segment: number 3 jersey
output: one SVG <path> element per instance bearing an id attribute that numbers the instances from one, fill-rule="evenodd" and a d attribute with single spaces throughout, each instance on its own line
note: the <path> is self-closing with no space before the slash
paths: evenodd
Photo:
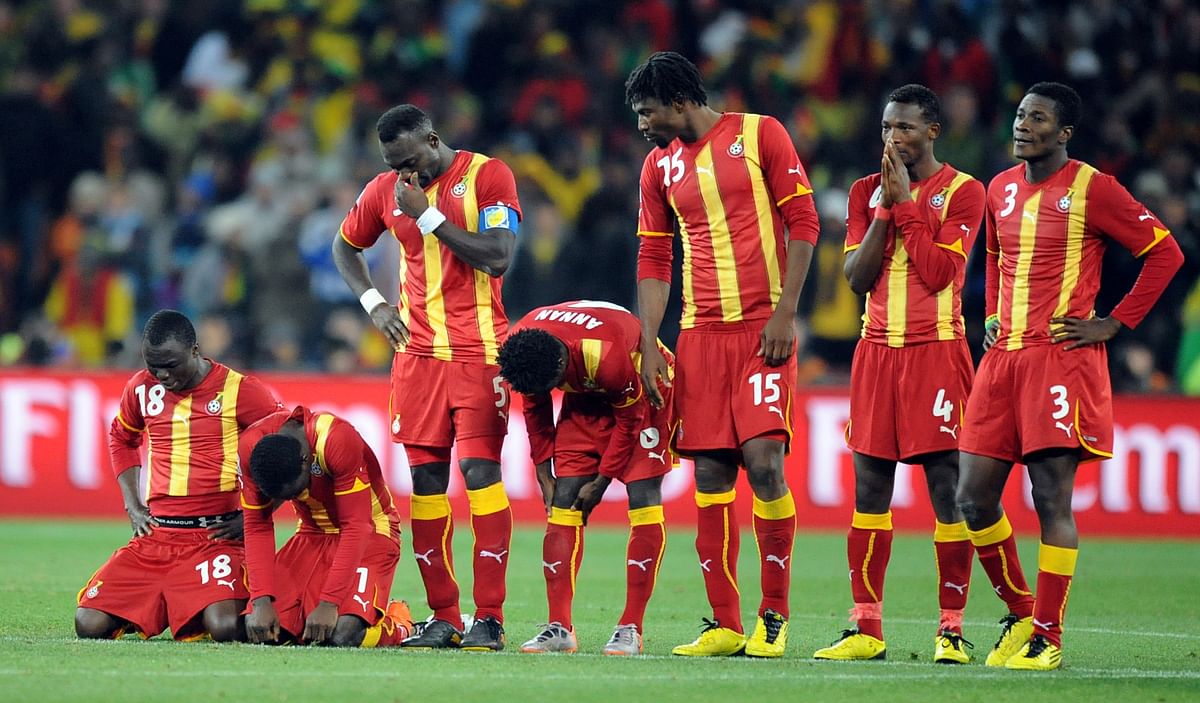
<path id="1" fill-rule="evenodd" d="M 113 472 L 116 476 L 133 466 L 143 465 L 139 450 L 144 439 L 148 445 L 146 464 L 150 468 L 147 483 L 147 503 L 152 514 L 167 516 L 203 516 L 223 514 L 238 509 L 238 440 L 240 431 L 282 407 L 269 389 L 256 378 L 242 374 L 210 359 L 212 369 L 196 387 L 180 392 L 167 391 L 148 370 L 138 371 L 126 384 L 117 414 L 110 427 L 109 445 Z"/>

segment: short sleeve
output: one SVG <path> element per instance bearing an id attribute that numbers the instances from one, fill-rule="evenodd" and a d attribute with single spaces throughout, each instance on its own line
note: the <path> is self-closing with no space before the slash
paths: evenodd
<path id="1" fill-rule="evenodd" d="M 395 182 L 387 177 L 392 173 L 382 173 L 369 182 L 360 194 L 339 227 L 339 236 L 351 245 L 359 249 L 366 249 L 373 245 L 387 228 L 383 218 L 386 206 L 390 204 L 391 186 Z"/>
<path id="2" fill-rule="evenodd" d="M 873 219 L 871 202 L 879 199 L 871 190 L 872 179 L 868 177 L 857 180 L 851 187 L 848 198 L 846 222 L 847 231 L 844 252 L 852 251 L 860 246 Z M 876 184 L 875 191 L 880 188 Z"/>
<path id="3" fill-rule="evenodd" d="M 638 235 L 642 237 L 669 237 L 674 235 L 674 225 L 669 204 L 654 157 L 660 150 L 650 151 L 643 164 L 639 185 Z"/>
<path id="4" fill-rule="evenodd" d="M 477 206 L 479 210 L 492 206 L 498 205 L 510 208 L 517 212 L 518 217 L 523 220 L 523 214 L 520 207 L 514 175 L 508 165 L 499 159 L 491 158 L 479 168 L 477 191 Z"/>

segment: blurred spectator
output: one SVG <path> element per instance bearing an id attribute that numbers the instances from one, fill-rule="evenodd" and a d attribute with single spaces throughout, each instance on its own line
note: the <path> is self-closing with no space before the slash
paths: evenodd
<path id="1" fill-rule="evenodd" d="M 113 360 L 123 349 L 126 339 L 134 329 L 134 296 L 131 283 L 117 267 L 113 265 L 97 247 L 90 242 L 80 250 L 75 261 L 60 272 L 52 284 L 45 306 L 45 318 L 57 326 L 71 345 L 74 361 L 83 367 L 97 367 Z"/>

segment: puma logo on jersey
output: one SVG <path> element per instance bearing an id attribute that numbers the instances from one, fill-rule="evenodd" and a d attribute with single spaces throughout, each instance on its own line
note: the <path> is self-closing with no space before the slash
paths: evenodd
<path id="1" fill-rule="evenodd" d="M 960 585 L 947 581 L 943 583 L 943 587 L 948 588 L 954 589 L 961 595 L 965 595 L 966 590 L 969 584 L 964 584 Z"/>
<path id="2" fill-rule="evenodd" d="M 768 412 L 772 412 L 778 415 L 781 419 L 784 419 L 784 416 L 781 410 L 777 406 L 768 406 Z"/>
<path id="3" fill-rule="evenodd" d="M 944 425 L 940 426 L 939 431 L 945 433 L 950 434 L 955 439 L 957 439 L 957 433 L 958 426 L 956 423 L 952 429 Z"/>
<path id="4" fill-rule="evenodd" d="M 700 173 L 708 175 L 713 175 L 712 169 L 697 165 L 696 168 L 697 173 Z"/>
<path id="5" fill-rule="evenodd" d="M 633 393 L 636 389 L 636 385 L 634 381 L 630 381 L 622 392 L 622 394 L 628 394 Z"/>
<path id="6" fill-rule="evenodd" d="M 666 463 L 665 458 L 666 450 L 664 449 L 663 451 L 658 453 L 652 452 L 648 452 L 648 458 L 660 461 L 664 466 Z"/>
<path id="7" fill-rule="evenodd" d="M 993 587 L 993 589 L 998 597 L 1002 595 L 1002 588 L 999 584 Z"/>
<path id="8" fill-rule="evenodd" d="M 712 559 L 707 559 L 700 562 L 701 569 L 706 572 L 711 572 L 710 565 Z"/>
<path id="9" fill-rule="evenodd" d="M 504 550 L 498 553 L 492 552 L 488 550 L 480 550 L 478 556 L 482 558 L 493 558 L 499 563 L 503 563 L 503 558 L 508 552 L 508 550 Z"/>
<path id="10" fill-rule="evenodd" d="M 646 565 L 654 560 L 652 558 L 648 558 L 640 561 L 639 560 L 629 559 L 627 561 L 627 566 L 636 566 L 642 570 L 643 572 L 647 572 L 648 570 Z"/>
<path id="11" fill-rule="evenodd" d="M 187 426 L 189 425 L 189 419 L 185 416 L 177 413 L 173 415 L 172 420 L 176 422 L 179 422 Z"/>
<path id="12" fill-rule="evenodd" d="M 436 548 L 432 548 L 423 553 L 414 552 L 414 557 L 419 561 L 423 561 L 427 565 L 431 566 L 430 555 L 437 550 Z"/>
<path id="13" fill-rule="evenodd" d="M 1026 219 L 1030 220 L 1032 222 L 1036 222 L 1036 217 L 1032 212 L 1028 211 L 1023 211 L 1022 216 Z"/>
<path id="14" fill-rule="evenodd" d="M 967 225 L 963 224 L 959 226 L 962 231 L 963 231 L 965 235 L 970 235 L 971 230 L 970 229 Z"/>
<path id="15" fill-rule="evenodd" d="M 1044 622 L 1037 619 L 1034 617 L 1032 621 L 1035 627 L 1040 628 L 1045 630 L 1049 630 L 1055 627 L 1057 623 L 1051 622 Z"/>
<path id="16" fill-rule="evenodd" d="M 790 555 L 786 555 L 782 557 L 772 554 L 768 554 L 765 559 L 766 562 L 773 562 L 778 564 L 781 569 L 786 569 L 786 562 L 790 559 Z"/>
<path id="17" fill-rule="evenodd" d="M 220 585 L 227 586 L 231 591 L 235 590 L 235 584 L 233 580 L 228 580 L 219 578 L 215 580 L 215 584 Z"/>
<path id="18" fill-rule="evenodd" d="M 803 171 L 800 164 L 798 164 L 794 167 L 788 169 L 787 173 L 797 175 L 798 177 L 803 175 Z"/>
<path id="19" fill-rule="evenodd" d="M 353 597 L 354 600 L 360 604 L 364 613 L 366 613 L 370 604 L 369 602 L 361 598 L 356 594 Z"/>
<path id="20" fill-rule="evenodd" d="M 1073 423 L 1064 424 L 1060 422 L 1056 422 L 1055 425 L 1057 429 L 1063 430 L 1067 438 L 1070 439 L 1072 435 Z"/>
<path id="21" fill-rule="evenodd" d="M 1141 221 L 1150 220 L 1155 217 L 1146 211 L 1142 214 L 1138 216 L 1138 220 Z"/>
<path id="22" fill-rule="evenodd" d="M 543 561 L 542 564 L 545 569 L 549 571 L 553 574 L 557 574 L 557 566 L 562 565 L 562 560 L 551 563 Z"/>

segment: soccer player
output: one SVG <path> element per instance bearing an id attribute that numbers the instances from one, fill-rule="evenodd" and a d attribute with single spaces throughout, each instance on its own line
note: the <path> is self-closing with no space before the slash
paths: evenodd
<path id="1" fill-rule="evenodd" d="M 655 381 L 671 385 L 656 339 L 669 295 L 674 222 L 679 221 L 684 250 L 681 332 L 678 341 L 674 399 L 680 422 L 675 448 L 694 459 L 698 518 L 696 547 L 713 615 L 694 642 L 676 647 L 673 654 L 689 656 L 782 656 L 786 645 L 791 556 L 795 532 L 795 506 L 784 476 L 784 457 L 790 446 L 793 389 L 796 381 L 796 304 L 808 270 L 819 227 L 809 182 L 788 133 L 775 118 L 755 114 L 719 113 L 710 108 L 697 68 L 678 53 L 658 52 L 632 71 L 626 83 L 626 97 L 637 116 L 638 130 L 656 145 L 644 161 L 640 181 L 638 290 L 642 330 L 642 383 L 656 407 L 663 402 Z M 739 465 L 744 466 L 754 497 L 754 529 L 761 562 L 762 594 L 755 631 L 747 642 L 742 625 L 736 573 L 740 531 L 733 504 Z"/>
<path id="2" fill-rule="evenodd" d="M 984 354 L 969 398 L 960 446 L 962 464 L 957 496 L 973 542 L 995 590 L 1009 607 L 1000 639 L 987 657 L 987 665 L 1030 670 L 1051 670 L 1060 667 L 1064 613 L 1077 556 L 1078 537 L 1070 503 L 1078 463 L 1112 456 L 1113 418 L 1105 345 L 1124 327 L 1134 327 L 1142 320 L 1183 262 L 1179 247 L 1165 226 L 1112 177 L 1068 156 L 1067 147 L 1081 115 L 1081 100 L 1073 88 L 1057 83 L 1037 83 L 1022 97 L 1013 124 L 1013 153 L 1023 163 L 997 175 L 989 185 L 986 204 L 987 252 L 987 313 Z M 1015 461 L 1027 465 L 1040 531 L 1036 600 L 1032 597 L 1019 563 L 1011 527 L 1000 504 L 1001 494 Z M 1102 257 L 1110 239 L 1146 260 L 1133 287 L 1107 317 L 1098 316 L 1092 306 L 1099 288 Z"/>
<path id="3" fill-rule="evenodd" d="M 526 653 L 576 652 L 577 642 L 572 622 L 572 602 L 577 573 L 584 554 L 584 525 L 614 477 L 625 484 L 629 501 L 630 534 L 626 556 L 626 605 L 612 636 L 603 649 L 605 655 L 634 655 L 642 653 L 643 617 L 652 594 L 666 541 L 660 484 L 674 464 L 670 448 L 672 430 L 670 388 L 659 385 L 663 406 L 650 406 L 640 376 L 641 323 L 630 311 L 610 303 L 582 300 L 535 309 L 519 321 L 499 353 L 501 372 L 514 390 L 527 396 L 524 412 L 531 450 L 548 517 L 542 559 L 549 604 L 549 623 L 520 649 Z M 564 394 L 557 425 L 554 420 L 550 391 L 558 387 Z M 671 353 L 662 347 L 662 354 L 670 361 Z"/>
<path id="4" fill-rule="evenodd" d="M 314 413 L 300 405 L 293 410 L 274 413 L 249 428 L 240 441 L 241 464 L 249 469 L 242 476 L 242 505 L 245 512 L 246 562 L 252 605 L 246 617 L 247 640 L 252 643 L 275 642 L 284 634 L 292 640 L 343 647 L 396 647 L 411 633 L 412 621 L 405 601 L 387 602 L 400 553 L 399 518 L 375 454 L 349 423 L 329 413 Z M 272 512 L 281 502 L 290 500 L 299 518 L 298 530 L 276 555 Z"/>
<path id="5" fill-rule="evenodd" d="M 502 162 L 477 153 L 453 149 L 441 140 L 425 113 L 409 104 L 386 110 L 377 123 L 380 151 L 388 169 L 369 182 L 344 220 L 333 245 L 335 264 L 373 321 L 396 350 L 391 373 L 391 440 L 404 444 L 412 472 L 411 516 L 413 549 L 434 615 L 404 646 L 497 651 L 504 647 L 503 607 L 512 518 L 499 463 L 510 401 L 495 361 L 509 326 L 501 300 L 502 276 L 511 260 L 521 215 L 512 171 Z M 473 547 L 475 622 L 464 638 L 451 550 L 453 525 L 448 497 L 451 447 L 455 444 L 470 504 Z M 374 244 L 383 231 L 391 232 L 401 246 L 399 307 L 389 304 L 372 284 L 362 250 Z"/>
<path id="6" fill-rule="evenodd" d="M 882 630 L 884 582 L 892 545 L 891 504 L 897 460 L 922 465 L 935 515 L 934 544 L 940 619 L 934 654 L 935 663 L 968 663 L 962 636 L 962 617 L 969 585 L 973 549 L 954 497 L 958 474 L 957 437 L 973 371 L 960 309 L 967 256 L 982 221 L 984 189 L 980 181 L 937 160 L 933 146 L 941 131 L 939 97 L 923 85 L 909 84 L 892 91 L 883 110 L 881 129 L 884 146 L 880 172 L 857 180 L 849 191 L 844 272 L 854 292 L 868 295 L 862 335 L 853 358 L 847 442 L 853 453 L 856 490 L 855 507 L 847 542 L 855 629 L 844 631 L 838 641 L 815 652 L 814 658 L 840 660 L 884 659 L 887 652 Z"/>
<path id="7" fill-rule="evenodd" d="M 149 318 L 143 332 L 142 353 L 146 367 L 128 380 L 109 434 L 111 462 L 133 530 L 132 540 L 114 553 L 80 590 L 75 618 L 76 634 L 82 638 L 116 638 L 133 631 L 148 639 L 169 627 L 176 640 L 193 640 L 207 636 L 217 641 L 244 640 L 241 613 L 248 596 L 243 573 L 242 514 L 238 508 L 237 443 L 240 432 L 281 406 L 264 384 L 200 355 L 193 324 L 180 312 L 162 309 Z M 149 472 L 144 503 L 139 488 L 143 462 L 138 451 L 144 439 L 148 445 Z"/>

